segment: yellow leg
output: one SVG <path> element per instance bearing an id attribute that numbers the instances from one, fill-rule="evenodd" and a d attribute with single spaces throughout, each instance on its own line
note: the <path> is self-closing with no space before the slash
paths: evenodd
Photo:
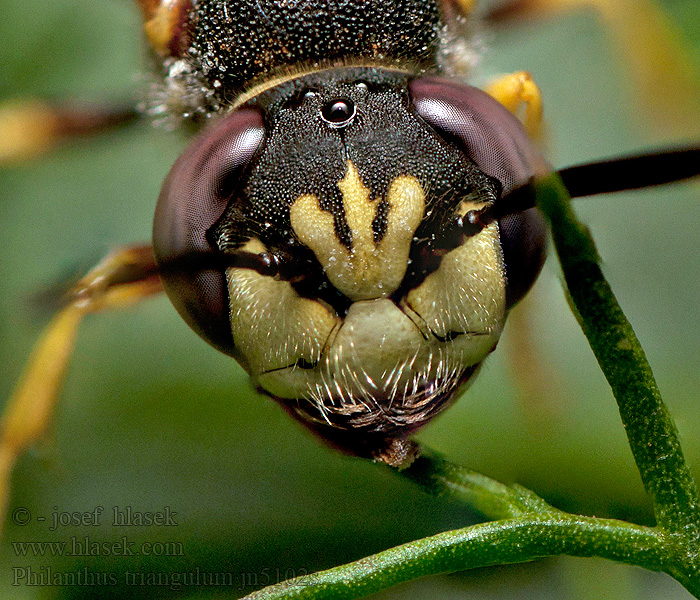
<path id="1" fill-rule="evenodd" d="M 557 411 L 559 397 L 552 384 L 554 377 L 543 361 L 533 340 L 532 317 L 536 309 L 533 299 L 533 291 L 510 314 L 506 338 L 507 355 L 513 367 L 512 372 L 516 375 L 515 386 L 528 424 L 534 433 L 541 426 L 543 432 L 558 416 Z M 497 100 L 522 121 L 528 133 L 533 139 L 541 140 L 543 136 L 542 105 L 541 92 L 528 72 L 518 72 L 502 77 L 485 87 L 485 91 Z"/>
<path id="2" fill-rule="evenodd" d="M 683 137 L 696 137 L 700 132 L 700 81 L 690 56 L 684 46 L 681 34 L 660 7 L 652 0 L 515 0 L 492 15 L 494 21 L 514 20 L 529 16 L 536 16 L 562 10 L 592 9 L 602 16 L 616 43 L 618 50 L 637 91 L 638 101 L 637 113 L 661 134 Z"/>
<path id="3" fill-rule="evenodd" d="M 512 382 L 520 404 L 524 422 L 532 434 L 542 437 L 556 428 L 552 426 L 565 416 L 564 403 L 565 395 L 557 372 L 544 360 L 535 325 L 535 316 L 542 307 L 544 302 L 535 287 L 511 312 L 504 337 L 505 356 L 512 367 L 509 370 L 513 380 Z"/>
<path id="4" fill-rule="evenodd" d="M 110 254 L 84 277 L 70 292 L 67 304 L 50 322 L 37 343 L 20 380 L 4 411 L 0 425 L 0 529 L 4 520 L 9 500 L 11 475 L 16 460 L 27 449 L 42 439 L 50 425 L 58 400 L 61 386 L 71 358 L 78 327 L 83 317 L 88 313 L 126 307 L 162 290 L 151 248 L 147 246 L 122 248 Z"/>
<path id="5" fill-rule="evenodd" d="M 477 0 L 441 0 L 442 7 L 445 14 L 449 19 L 457 15 L 459 16 L 468 17 L 474 13 L 477 4 Z"/>
<path id="6" fill-rule="evenodd" d="M 53 105 L 37 100 L 26 100 L 8 101 L 0 103 L 0 166 L 30 160 L 52 149 L 62 141 L 70 138 L 97 133 L 130 121 L 137 117 L 136 110 L 129 108 L 109 108 L 85 105 Z"/>
<path id="7" fill-rule="evenodd" d="M 521 71 L 504 76 L 492 82 L 484 90 L 506 107 L 522 121 L 529 135 L 535 139 L 539 139 L 542 135 L 542 103 L 541 92 L 533 80 L 531 74 L 525 71 Z"/>

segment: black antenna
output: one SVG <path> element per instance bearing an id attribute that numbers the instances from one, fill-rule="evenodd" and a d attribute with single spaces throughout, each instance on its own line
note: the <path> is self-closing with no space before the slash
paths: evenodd
<path id="1" fill-rule="evenodd" d="M 700 175 L 700 147 L 695 146 L 650 153 L 616 158 L 567 167 L 556 171 L 567 188 L 572 198 L 657 186 L 684 180 Z M 473 236 L 491 223 L 505 216 L 533 208 L 537 204 L 533 180 L 526 184 L 517 188 L 496 202 L 481 210 L 471 210 L 462 218 L 458 219 L 457 227 L 461 229 L 464 235 Z"/>
<path id="2" fill-rule="evenodd" d="M 700 175 L 700 145 L 618 158 L 572 166 L 555 171 L 561 178 L 573 198 L 662 185 L 691 178 Z M 294 273 L 275 252 L 254 253 L 240 249 L 229 253 L 212 251 L 187 253 L 170 257 L 159 264 L 159 272 L 221 270 L 230 267 L 247 268 L 268 276 L 286 278 L 293 277 Z M 440 239 L 453 239 L 454 235 L 474 236 L 490 224 L 503 217 L 530 209 L 536 206 L 535 182 L 531 181 L 483 209 L 468 211 L 464 217 L 458 217 L 452 225 L 441 233 Z"/>
<path id="3" fill-rule="evenodd" d="M 572 197 L 579 197 L 662 185 L 690 178 L 700 174 L 700 147 L 690 147 L 620 158 L 568 167 L 558 172 Z"/>
<path id="4" fill-rule="evenodd" d="M 230 267 L 251 269 L 262 275 L 274 277 L 281 274 L 281 264 L 277 255 L 269 252 L 257 253 L 238 249 L 229 253 L 212 250 L 197 252 L 190 252 L 172 256 L 159 262 L 159 273 L 191 271 L 224 270 Z"/>

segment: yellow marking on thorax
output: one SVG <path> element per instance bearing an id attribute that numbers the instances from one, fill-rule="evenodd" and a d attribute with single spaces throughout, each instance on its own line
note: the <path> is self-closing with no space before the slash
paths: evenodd
<path id="1" fill-rule="evenodd" d="M 423 217 L 425 206 L 425 194 L 416 178 L 408 175 L 399 176 L 392 183 L 387 193 L 386 200 L 388 206 L 385 234 L 379 242 L 375 242 L 372 224 L 377 216 L 380 198 L 370 199 L 370 190 L 364 186 L 353 163 L 348 160 L 346 176 L 337 184 L 341 190 L 346 220 L 352 236 L 352 244 L 350 249 L 343 245 L 336 235 L 333 214 L 320 209 L 318 197 L 311 195 L 304 195 L 297 199 L 290 209 L 291 224 L 298 238 L 314 252 L 331 283 L 341 292 L 354 301 L 386 297 L 397 289 L 404 277 L 413 236 Z"/>
<path id="2" fill-rule="evenodd" d="M 170 55 L 169 46 L 173 40 L 176 29 L 179 16 L 184 7 L 183 0 L 139 0 L 144 16 L 144 27 L 147 38 L 151 46 L 156 52 L 162 56 L 166 56 Z"/>

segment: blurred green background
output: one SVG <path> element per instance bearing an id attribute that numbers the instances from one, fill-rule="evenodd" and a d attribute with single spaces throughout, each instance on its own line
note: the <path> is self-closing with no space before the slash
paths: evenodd
<path id="1" fill-rule="evenodd" d="M 0 593 L 3 598 L 158 597 L 238 597 L 262 584 L 346 562 L 410 540 L 478 521 L 478 517 L 446 500 L 429 497 L 382 467 L 338 454 L 320 445 L 268 399 L 255 394 L 242 369 L 192 334 L 164 297 L 129 311 L 90 317 L 84 323 L 51 438 L 20 460 L 14 478 L 11 508 L 28 508 L 34 519 L 23 528 L 7 522 L 0 554 Z M 512 367 L 513 332 L 508 333 L 472 388 L 458 404 L 420 434 L 420 439 L 455 460 L 498 479 L 524 484 L 563 509 L 651 523 L 650 505 L 639 481 L 611 394 L 565 302 L 557 264 L 552 258 L 524 309 L 532 325 L 527 335 L 539 362 Z M 60 277 L 88 267 L 113 245 L 147 240 L 160 183 L 186 142 L 182 136 L 142 126 L 67 146 L 36 162 L 0 172 L 0 398 L 6 399 L 47 317 L 33 309 L 32 296 Z M 700 362 L 699 185 L 685 184 L 656 190 L 579 201 L 578 208 L 596 238 L 609 279 L 646 350 L 692 463 L 700 467 Z M 488 48 L 477 80 L 513 70 L 529 69 L 544 92 L 551 162 L 559 166 L 695 139 L 700 135 L 700 101 L 683 109 L 689 117 L 682 126 L 664 126 L 662 113 L 680 111 L 674 91 L 660 86 L 653 95 L 661 113 L 640 110 L 648 103 L 610 31 L 592 11 L 577 11 L 506 27 L 483 35 Z M 127 99 L 140 89 L 143 55 L 138 13 L 128 0 L 0 0 L 0 99 L 33 96 Z M 426 579 L 381 594 L 381 598 L 451 598 L 684 599 L 690 595 L 670 578 L 601 561 L 561 558 L 525 565 Z M 17 557 L 11 542 L 80 541 L 88 534 L 90 541 L 181 542 L 182 556 Z M 181 573 L 197 571 L 235 573 L 236 587 L 170 589 L 164 586 L 123 585 L 124 573 Z M 700 86 L 700 7 L 697 0 L 668 0 L 660 3 L 673 23 Z M 114 573 L 122 586 L 13 586 L 13 568 L 72 573 L 85 567 L 93 572 Z M 112 507 L 142 511 L 176 511 L 177 527 L 111 527 Z M 103 505 L 106 515 L 99 527 L 49 527 L 53 512 L 89 511 Z"/>

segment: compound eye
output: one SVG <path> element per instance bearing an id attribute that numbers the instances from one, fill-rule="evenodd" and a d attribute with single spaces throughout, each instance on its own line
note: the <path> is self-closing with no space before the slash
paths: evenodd
<path id="1" fill-rule="evenodd" d="M 225 267 L 217 250 L 210 244 L 206 234 L 222 215 L 232 198 L 236 197 L 242 187 L 247 167 L 264 144 L 265 130 L 260 112 L 251 109 L 234 112 L 208 129 L 191 144 L 175 163 L 163 185 L 156 209 L 153 231 L 154 250 L 166 292 L 179 313 L 192 328 L 209 343 L 228 354 L 234 353 L 228 310 L 228 301 L 224 271 Z"/>
<path id="2" fill-rule="evenodd" d="M 527 184 L 532 177 L 546 174 L 552 170 L 526 133 L 519 120 L 497 101 L 480 89 L 437 78 L 419 78 L 409 84 L 412 103 L 417 114 L 447 141 L 455 145 L 484 172 L 501 183 L 503 197 L 518 187 Z M 506 300 L 509 308 L 522 298 L 534 282 L 544 261 L 546 230 L 543 218 L 535 208 L 503 218 L 499 223 L 500 239 L 507 279 Z"/>
<path id="3" fill-rule="evenodd" d="M 356 111 L 355 105 L 351 100 L 342 98 L 329 101 L 322 107 L 321 112 L 322 117 L 326 122 L 335 127 L 341 127 L 346 125 L 354 118 Z"/>

